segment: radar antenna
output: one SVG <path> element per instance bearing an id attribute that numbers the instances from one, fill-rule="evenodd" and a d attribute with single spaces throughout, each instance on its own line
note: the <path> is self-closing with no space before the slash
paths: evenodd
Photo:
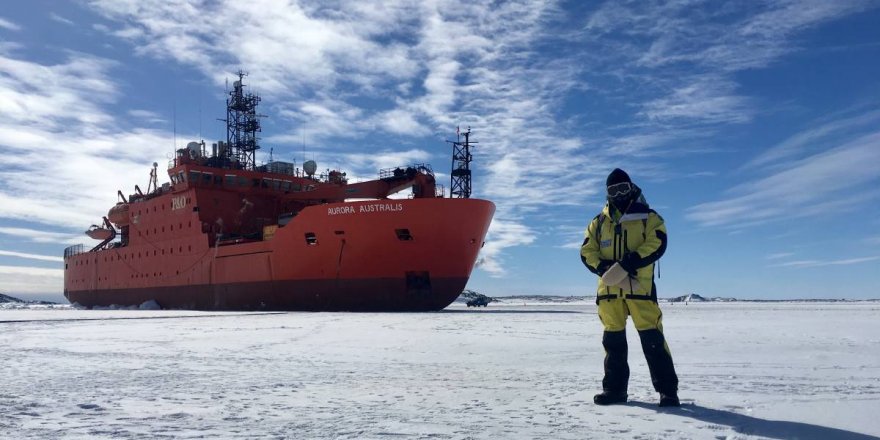
<path id="1" fill-rule="evenodd" d="M 469 126 L 467 132 L 461 133 L 458 127 L 456 130 L 457 141 L 446 141 L 453 145 L 452 168 L 451 176 L 450 193 L 451 197 L 456 198 L 470 198 L 472 188 L 471 185 L 471 171 L 469 165 L 472 160 L 472 156 L 469 151 L 471 145 L 478 142 L 469 142 L 469 136 L 472 132 Z M 461 141 L 464 136 L 464 142 Z"/>
<path id="2" fill-rule="evenodd" d="M 261 131 L 260 118 L 265 116 L 256 113 L 256 107 L 261 100 L 260 96 L 250 93 L 244 93 L 243 77 L 248 75 L 239 69 L 238 74 L 238 80 L 233 83 L 233 88 L 227 99 L 227 117 L 224 121 L 227 125 L 227 147 L 224 152 L 225 158 L 234 163 L 237 162 L 241 168 L 251 170 L 256 168 L 255 152 L 259 149 L 257 133 Z"/>

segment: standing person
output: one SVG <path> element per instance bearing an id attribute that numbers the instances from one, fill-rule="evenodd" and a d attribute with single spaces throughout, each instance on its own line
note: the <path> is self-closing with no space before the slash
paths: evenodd
<path id="1" fill-rule="evenodd" d="M 607 202 L 602 212 L 589 223 L 581 249 L 581 260 L 590 271 L 599 276 L 597 296 L 598 313 L 604 328 L 602 342 L 605 350 L 603 392 L 594 396 L 594 402 L 600 406 L 626 402 L 629 373 L 627 358 L 628 350 L 625 329 L 628 314 L 632 316 L 648 365 L 654 389 L 660 393 L 660 406 L 679 406 L 677 377 L 670 352 L 662 332 L 661 313 L 657 303 L 657 295 L 653 277 L 655 262 L 664 254 L 667 244 L 666 228 L 662 217 L 648 206 L 639 187 L 633 184 L 628 174 L 620 169 L 614 169 L 607 178 Z"/>

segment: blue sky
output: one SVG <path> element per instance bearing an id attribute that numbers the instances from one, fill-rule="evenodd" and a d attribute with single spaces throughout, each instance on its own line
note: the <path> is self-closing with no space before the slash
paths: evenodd
<path id="1" fill-rule="evenodd" d="M 605 176 L 616 166 L 627 170 L 668 224 L 670 243 L 657 280 L 661 298 L 689 293 L 744 298 L 879 298 L 880 256 L 880 5 L 870 1 L 756 1 L 725 4 L 688 0 L 664 2 L 421 1 L 351 2 L 258 0 L 213 2 L 96 0 L 65 3 L 39 0 L 9 4 L 0 14 L 0 293 L 59 298 L 62 287 L 61 250 L 72 243 L 91 243 L 82 233 L 115 203 L 117 189 L 132 193 L 135 183 L 145 188 L 151 162 L 166 163 L 176 141 L 221 139 L 225 82 L 240 68 L 249 72 L 248 83 L 263 97 L 264 129 L 258 161 L 266 161 L 271 147 L 276 160 L 314 159 L 323 167 L 341 167 L 357 178 L 374 178 L 377 169 L 415 162 L 430 162 L 448 187 L 449 140 L 457 126 L 472 127 L 476 141 L 474 196 L 493 200 L 498 207 L 483 254 L 468 287 L 492 295 L 537 294 L 584 295 L 595 292 L 595 278 L 579 263 L 578 250 L 585 226 L 602 207 Z"/>

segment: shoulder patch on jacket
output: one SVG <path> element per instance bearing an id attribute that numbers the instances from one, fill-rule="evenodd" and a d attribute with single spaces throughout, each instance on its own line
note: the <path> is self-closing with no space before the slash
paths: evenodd
<path id="1" fill-rule="evenodd" d="M 619 222 L 638 220 L 646 220 L 649 215 L 646 211 L 646 213 L 628 213 L 622 216 L 619 220 Z"/>

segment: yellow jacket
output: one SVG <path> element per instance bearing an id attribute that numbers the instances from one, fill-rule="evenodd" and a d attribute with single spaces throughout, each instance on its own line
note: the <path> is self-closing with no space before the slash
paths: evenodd
<path id="1" fill-rule="evenodd" d="M 590 271 L 600 276 L 598 283 L 597 301 L 618 297 L 624 297 L 628 299 L 650 299 L 656 302 L 657 296 L 653 280 L 654 264 L 665 252 L 667 244 L 667 236 L 663 218 L 648 206 L 643 197 L 639 197 L 622 216 L 616 209 L 612 210 L 608 202 L 602 212 L 593 219 L 587 228 L 581 250 L 581 260 Z M 638 280 L 639 288 L 631 293 L 615 286 L 606 286 L 600 277 L 615 261 L 619 263 Z"/>

